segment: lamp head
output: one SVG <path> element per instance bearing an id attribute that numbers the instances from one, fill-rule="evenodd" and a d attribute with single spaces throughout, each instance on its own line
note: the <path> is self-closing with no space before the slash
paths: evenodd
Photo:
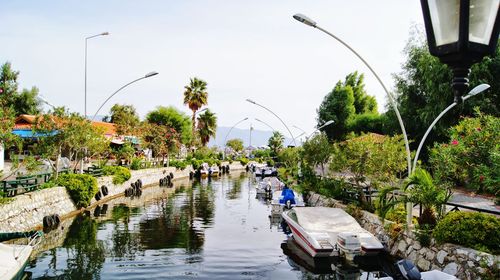
<path id="1" fill-rule="evenodd" d="M 160 74 L 159 73 L 154 71 L 152 72 L 147 73 L 144 77 L 147 78 Z"/>
<path id="2" fill-rule="evenodd" d="M 292 17 L 298 21 L 310 26 L 315 27 L 317 26 L 316 22 L 304 15 L 299 13 L 296 14 Z"/>
<path id="3" fill-rule="evenodd" d="M 247 117 L 243 119 L 243 121 L 248 120 L 248 117 Z"/>
<path id="4" fill-rule="evenodd" d="M 252 103 L 252 104 L 256 104 L 256 102 L 250 99 L 246 99 L 246 101 Z"/>
<path id="5" fill-rule="evenodd" d="M 110 34 L 109 33 L 109 32 L 104 32 L 99 35 L 105 36 Z"/>
<path id="6" fill-rule="evenodd" d="M 490 85 L 486 84 L 480 84 L 472 89 L 472 90 L 466 95 L 471 97 L 483 92 L 484 91 L 490 88 Z"/>

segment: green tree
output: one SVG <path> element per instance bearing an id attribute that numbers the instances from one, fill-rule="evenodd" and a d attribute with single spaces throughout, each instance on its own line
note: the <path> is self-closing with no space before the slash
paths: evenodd
<path id="1" fill-rule="evenodd" d="M 165 125 L 174 129 L 178 133 L 180 134 L 181 144 L 186 144 L 190 143 L 193 137 L 192 130 L 192 123 L 189 117 L 184 113 L 172 106 L 167 107 L 159 106 L 155 110 L 148 113 L 146 117 L 147 122 L 156 124 L 161 125 Z"/>
<path id="2" fill-rule="evenodd" d="M 325 174 L 325 164 L 327 164 L 330 158 L 332 151 L 332 146 L 329 142 L 327 137 L 325 133 L 320 133 L 315 135 L 310 139 L 308 139 L 302 146 L 303 150 L 301 154 L 305 164 L 307 164 L 313 171 L 319 165 L 321 168 L 323 174 Z"/>
<path id="3" fill-rule="evenodd" d="M 340 80 L 331 92 L 326 95 L 319 108 L 317 111 L 318 116 L 317 117 L 318 127 L 330 120 L 334 120 L 334 123 L 322 129 L 330 140 L 342 140 L 347 132 L 348 121 L 355 114 L 354 99 L 354 94 L 351 86 L 344 86 Z"/>
<path id="4" fill-rule="evenodd" d="M 230 147 L 230 148 L 236 152 L 239 152 L 243 150 L 244 148 L 243 141 L 241 139 L 237 139 L 237 138 L 235 139 L 231 139 L 226 142 L 226 146 Z"/>
<path id="5" fill-rule="evenodd" d="M 16 116 L 22 114 L 30 114 L 35 115 L 41 113 L 41 102 L 38 97 L 39 90 L 35 86 L 28 90 L 29 89 L 24 89 L 19 93 L 17 80 L 19 75 L 19 71 L 14 71 L 12 68 L 11 63 L 7 62 L 1 66 L 0 79 L 0 97 L 3 106 L 11 107 L 13 109 Z"/>
<path id="6" fill-rule="evenodd" d="M 126 105 L 114 104 L 110 110 L 110 122 L 116 124 L 117 134 L 122 135 L 132 135 L 137 128 L 140 123 L 139 117 L 133 105 Z"/>
<path id="7" fill-rule="evenodd" d="M 153 123 L 146 123 L 143 127 L 141 135 L 143 142 L 143 146 L 153 151 L 153 156 L 157 157 L 161 156 L 164 161 L 165 156 L 169 156 L 172 152 L 173 153 L 177 152 L 180 145 L 180 135 L 172 128 L 166 125 L 160 125 Z"/>
<path id="8" fill-rule="evenodd" d="M 430 54 L 423 34 L 413 34 L 405 49 L 406 60 L 403 64 L 403 71 L 395 75 L 396 85 L 396 95 L 397 103 L 410 139 L 415 139 L 413 145 L 417 145 L 428 127 L 438 114 L 453 102 L 454 96 L 451 84 L 453 76 L 451 70 Z M 499 116 L 500 108 L 500 60 L 500 43 L 495 54 L 490 57 L 485 57 L 482 61 L 471 68 L 470 81 L 470 89 L 484 82 L 492 86 L 487 93 L 470 99 L 447 113 L 437 124 L 427 140 L 427 147 L 432 147 L 432 143 L 445 141 L 447 134 L 447 128 L 457 124 L 461 116 L 472 116 L 474 112 L 474 107 L 478 107 L 486 114 Z M 400 132 L 399 125 L 391 108 L 386 114 L 390 133 Z M 423 150 L 423 160 L 428 154 Z"/>
<path id="9" fill-rule="evenodd" d="M 189 85 L 185 86 L 184 97 L 184 104 L 188 106 L 191 111 L 192 109 L 192 135 L 195 135 L 195 120 L 196 113 L 202 106 L 207 105 L 208 92 L 207 91 L 207 83 L 204 81 L 195 77 L 190 79 Z"/>
<path id="10" fill-rule="evenodd" d="M 207 145 L 210 139 L 210 137 L 212 137 L 216 135 L 217 123 L 217 118 L 215 114 L 208 109 L 206 111 L 198 116 L 198 123 L 197 125 L 198 129 L 198 133 L 200 137 L 201 143 L 204 147 Z"/>
<path id="11" fill-rule="evenodd" d="M 271 151 L 271 156 L 275 157 L 282 148 L 283 150 L 284 136 L 278 131 L 274 131 L 272 135 L 268 140 L 268 146 L 270 147 Z"/>
<path id="12" fill-rule="evenodd" d="M 378 113 L 377 108 L 377 103 L 374 97 L 367 94 L 364 88 L 364 75 L 360 74 L 356 71 L 347 75 L 344 82 L 344 86 L 350 86 L 353 90 L 355 113 L 358 114 L 373 113 Z"/>
<path id="13" fill-rule="evenodd" d="M 73 159 L 77 162 L 86 155 L 98 155 L 104 153 L 109 145 L 102 130 L 92 125 L 90 121 L 75 113 L 70 113 L 63 108 L 58 108 L 54 113 L 50 112 L 37 117 L 33 130 L 35 134 L 40 135 L 34 151 L 44 159 L 47 159 L 50 163 L 57 179 L 57 173 L 59 160 L 64 153 L 71 159 Z M 55 160 L 54 164 L 50 160 Z"/>
<path id="14" fill-rule="evenodd" d="M 368 182 L 369 189 L 373 187 L 377 188 L 382 185 L 395 185 L 398 179 L 398 175 L 406 169 L 404 143 L 401 136 L 397 136 L 391 137 L 374 134 L 366 134 L 361 136 L 349 139 L 343 142 L 334 144 L 330 169 L 336 172 L 343 172 L 350 173 L 360 195 L 361 203 L 365 202 L 364 192 L 362 191 L 364 183 Z"/>

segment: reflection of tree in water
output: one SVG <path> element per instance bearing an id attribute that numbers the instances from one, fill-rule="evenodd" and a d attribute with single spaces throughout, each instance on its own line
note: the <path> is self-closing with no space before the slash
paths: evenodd
<path id="1" fill-rule="evenodd" d="M 201 219 L 203 224 L 209 224 L 213 220 L 214 210 L 214 202 L 212 188 L 200 187 L 196 189 L 191 188 L 186 189 L 184 193 L 176 193 L 173 197 L 161 199 L 156 202 L 156 206 L 161 212 L 157 215 L 153 216 L 141 221 L 139 225 L 139 236 L 141 245 L 148 249 L 175 248 L 184 248 L 190 253 L 198 253 L 204 244 L 204 233 L 195 223 L 198 218 Z"/>
<path id="2" fill-rule="evenodd" d="M 130 217 L 136 215 L 140 212 L 140 208 L 131 208 L 126 205 L 118 205 L 112 208 L 112 220 L 114 227 L 111 238 L 112 242 L 112 249 L 110 253 L 113 258 L 121 258 L 134 259 L 141 252 L 140 243 L 139 239 L 137 237 L 138 233 L 129 229 Z"/>
<path id="3" fill-rule="evenodd" d="M 233 179 L 231 183 L 231 180 L 229 184 L 230 185 L 229 189 L 226 192 L 226 198 L 232 200 L 240 198 L 243 181 L 245 177 L 243 176 L 241 176 L 236 179 Z"/>
<path id="4" fill-rule="evenodd" d="M 87 216 L 81 215 L 76 218 L 71 225 L 65 240 L 63 246 L 68 249 L 67 268 L 66 274 L 64 275 L 63 279 L 99 279 L 100 271 L 105 260 L 105 248 L 103 241 L 97 240 L 97 233 L 98 225 L 96 221 Z"/>

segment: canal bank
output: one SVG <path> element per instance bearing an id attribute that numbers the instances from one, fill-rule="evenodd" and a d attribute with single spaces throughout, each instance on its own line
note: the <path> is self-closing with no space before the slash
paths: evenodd
<path id="1" fill-rule="evenodd" d="M 423 247 L 418 240 L 415 232 L 407 232 L 403 230 L 396 235 L 389 233 L 386 229 L 392 222 L 387 220 L 383 223 L 377 215 L 363 210 L 361 210 L 358 215 L 353 215 L 362 227 L 374 234 L 380 240 L 385 242 L 391 255 L 410 260 L 423 271 L 433 270 L 436 269 L 455 276 L 460 279 L 465 279 L 470 280 L 481 279 L 488 269 L 496 270 L 500 270 L 500 256 L 493 255 L 453 244 L 437 244 L 432 238 L 430 247 Z M 309 206 L 320 206 L 341 208 L 345 210 L 347 206 L 341 202 L 331 198 L 327 198 L 316 193 L 310 193 L 306 195 L 306 201 Z"/>
<path id="2" fill-rule="evenodd" d="M 109 191 L 108 195 L 98 201 L 93 198 L 89 207 L 78 209 L 72 200 L 64 187 L 55 187 L 48 189 L 40 190 L 17 196 L 7 203 L 0 205 L 0 232 L 9 232 L 26 231 L 42 228 L 43 217 L 54 214 L 58 214 L 64 219 L 70 217 L 121 196 L 124 196 L 125 189 L 129 188 L 131 183 L 141 179 L 144 188 L 157 185 L 160 179 L 165 177 L 171 173 L 174 175 L 174 181 L 189 178 L 189 173 L 194 169 L 190 166 L 182 170 L 171 167 L 136 170 L 131 171 L 131 178 L 122 184 L 116 185 L 112 183 L 112 176 L 106 176 L 97 178 L 98 186 L 106 186 Z M 238 162 L 231 163 L 226 162 L 222 165 L 229 165 L 231 171 L 238 171 L 243 170 L 246 168 Z"/>

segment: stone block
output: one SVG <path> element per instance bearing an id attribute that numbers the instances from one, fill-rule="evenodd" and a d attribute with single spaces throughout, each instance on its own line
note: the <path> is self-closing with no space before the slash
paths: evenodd
<path id="1" fill-rule="evenodd" d="M 452 262 L 451 262 L 444 267 L 443 272 L 444 272 L 451 275 L 456 275 L 458 271 L 458 265 L 456 263 Z"/>
<path id="2" fill-rule="evenodd" d="M 406 252 L 407 244 L 405 240 L 401 240 L 398 244 L 397 248 L 399 249 L 397 250 L 404 254 Z"/>
<path id="3" fill-rule="evenodd" d="M 449 254 L 445 251 L 441 250 L 437 253 L 437 260 L 439 264 L 443 264 L 445 257 Z"/>
<path id="4" fill-rule="evenodd" d="M 430 260 L 434 260 L 435 256 L 435 253 L 431 250 L 427 250 L 426 255 L 426 259 Z"/>
<path id="5" fill-rule="evenodd" d="M 425 271 L 428 271 L 431 265 L 430 261 L 427 260 L 423 258 L 420 258 L 417 262 L 417 266 L 421 269 Z"/>
<path id="6" fill-rule="evenodd" d="M 413 248 L 416 250 L 420 250 L 422 248 L 421 244 L 417 241 L 416 240 L 413 244 Z"/>

